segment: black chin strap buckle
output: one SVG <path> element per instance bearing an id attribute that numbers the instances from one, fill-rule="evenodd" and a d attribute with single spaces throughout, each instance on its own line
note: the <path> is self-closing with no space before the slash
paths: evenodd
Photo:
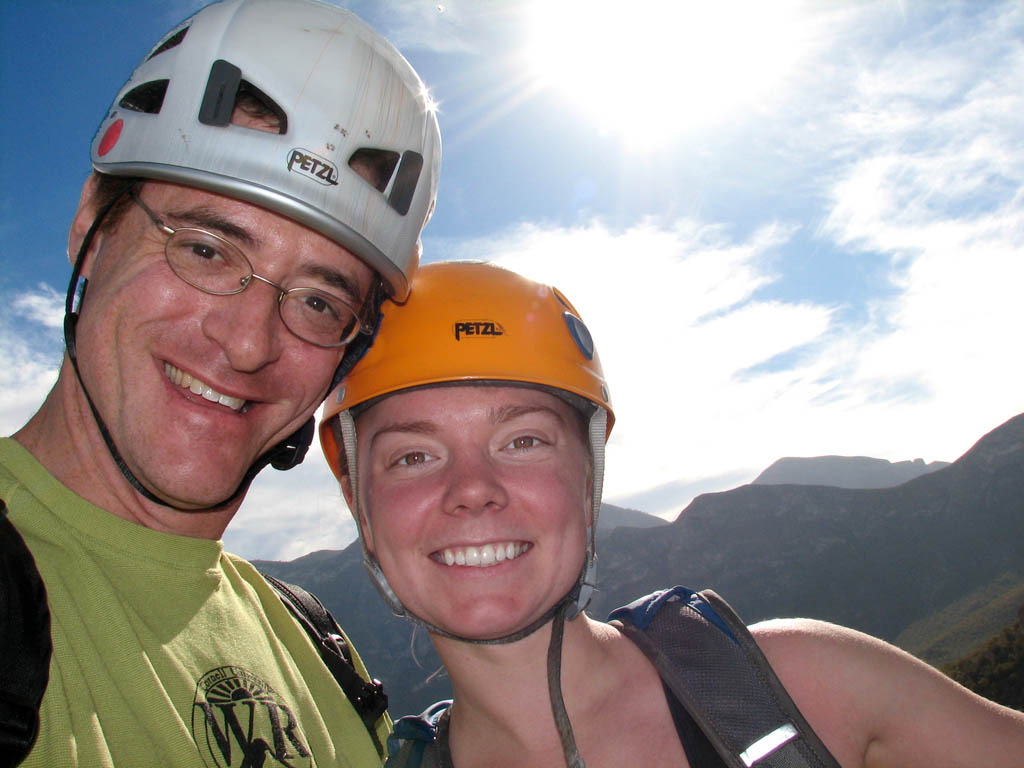
<path id="1" fill-rule="evenodd" d="M 274 469 L 285 471 L 293 468 L 302 462 L 312 442 L 315 432 L 314 420 L 312 416 L 303 426 L 289 437 L 279 443 L 267 454 L 266 458 Z"/>

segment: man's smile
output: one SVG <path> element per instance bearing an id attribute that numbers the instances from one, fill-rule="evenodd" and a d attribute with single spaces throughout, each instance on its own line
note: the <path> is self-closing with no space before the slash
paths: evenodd
<path id="1" fill-rule="evenodd" d="M 224 405 L 234 411 L 240 411 L 247 402 L 243 399 L 222 394 L 190 374 L 182 371 L 169 363 L 165 362 L 164 366 L 166 375 L 174 384 L 202 397 L 206 400 Z"/>

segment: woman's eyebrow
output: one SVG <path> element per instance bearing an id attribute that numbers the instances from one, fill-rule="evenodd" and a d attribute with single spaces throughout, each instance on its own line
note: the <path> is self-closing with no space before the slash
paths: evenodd
<path id="1" fill-rule="evenodd" d="M 375 430 L 371 439 L 371 443 L 382 435 L 397 433 L 398 434 L 420 434 L 431 435 L 437 433 L 437 428 L 434 423 L 427 421 L 407 421 L 403 422 L 393 422 L 385 424 L 379 429 Z"/>
<path id="2" fill-rule="evenodd" d="M 504 423 L 526 415 L 534 413 L 547 413 L 556 419 L 561 423 L 565 423 L 563 416 L 556 410 L 547 406 L 539 405 L 508 405 L 495 408 L 491 410 L 490 415 L 491 422 L 495 424 Z"/>

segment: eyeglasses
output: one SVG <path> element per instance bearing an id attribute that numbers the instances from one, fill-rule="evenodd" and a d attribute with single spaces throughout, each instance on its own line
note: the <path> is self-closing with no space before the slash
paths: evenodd
<path id="1" fill-rule="evenodd" d="M 142 208 L 157 227 L 168 236 L 165 245 L 166 261 L 176 276 L 197 289 L 213 295 L 231 295 L 243 292 L 255 279 L 268 284 L 278 291 L 277 301 L 279 314 L 284 325 L 293 335 L 316 346 L 334 349 L 348 344 L 362 331 L 367 332 L 357 310 L 338 297 L 315 288 L 305 287 L 286 289 L 277 283 L 255 273 L 250 262 L 241 250 L 225 238 L 198 228 L 171 229 L 133 193 L 130 197 Z"/>

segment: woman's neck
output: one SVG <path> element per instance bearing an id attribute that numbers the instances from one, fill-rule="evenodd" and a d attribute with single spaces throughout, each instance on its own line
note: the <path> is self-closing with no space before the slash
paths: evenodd
<path id="1" fill-rule="evenodd" d="M 506 645 L 477 645 L 439 637 L 432 638 L 452 681 L 455 701 L 451 714 L 449 737 L 454 763 L 460 768 L 468 768 L 477 764 L 558 764 L 562 759 L 562 748 L 553 718 L 547 674 L 547 657 L 552 627 L 549 623 L 528 637 Z M 614 647 L 628 641 L 610 626 L 582 615 L 564 625 L 561 680 L 566 709 L 573 723 L 593 721 L 593 713 L 603 707 L 618 685 L 623 673 Z"/>

